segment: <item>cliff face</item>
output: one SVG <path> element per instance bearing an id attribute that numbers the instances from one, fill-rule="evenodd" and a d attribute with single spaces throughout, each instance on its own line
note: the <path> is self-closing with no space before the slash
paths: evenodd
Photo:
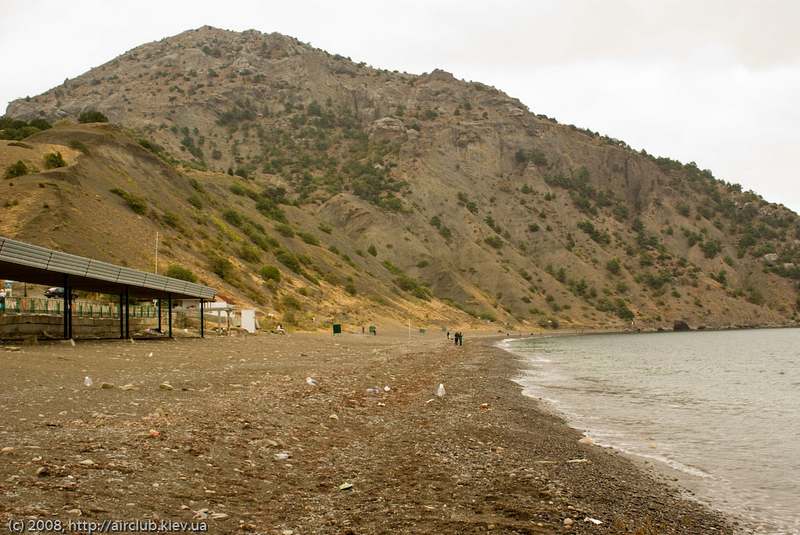
<path id="1" fill-rule="evenodd" d="M 414 317 L 445 322 L 493 319 L 509 323 L 622 326 L 671 326 L 674 318 L 705 325 L 784 323 L 797 318 L 800 253 L 800 222 L 796 214 L 689 165 L 634 152 L 622 142 L 554 122 L 489 86 L 460 81 L 441 71 L 419 76 L 376 70 L 277 34 L 235 33 L 206 27 L 142 46 L 36 97 L 11 103 L 8 117 L 73 122 L 83 111 L 98 110 L 120 127 L 66 124 L 31 136 L 25 142 L 85 148 L 70 167 L 0 183 L 2 196 L 51 194 L 48 207 L 4 208 L 3 229 L 19 237 L 118 260 L 124 250 L 138 251 L 130 263 L 149 262 L 150 235 L 165 234 L 167 261 L 187 266 L 234 297 L 277 311 L 301 323 L 337 315 Z M 145 204 L 138 215 L 114 189 L 126 191 Z M 259 275 L 263 265 L 278 267 L 280 280 Z"/>

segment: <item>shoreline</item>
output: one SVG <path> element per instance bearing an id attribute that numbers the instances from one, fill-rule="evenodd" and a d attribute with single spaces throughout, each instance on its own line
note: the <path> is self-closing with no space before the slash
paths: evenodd
<path id="1" fill-rule="evenodd" d="M 734 533 L 733 523 L 720 514 L 682 497 L 678 491 L 616 452 L 579 443 L 582 434 L 529 398 L 512 379 L 519 369 L 514 355 L 490 344 L 500 336 L 471 336 L 461 348 L 451 345 L 441 336 L 331 336 L 302 334 L 281 337 L 257 336 L 127 343 L 105 342 L 34 346 L 0 354 L 0 448 L 10 448 L 0 465 L 0 521 L 23 517 L 100 519 L 151 518 L 181 521 L 204 519 L 214 533 L 356 533 L 616 533 L 661 534 Z M 447 395 L 437 399 L 436 384 L 444 383 Z M 91 375 L 96 386 L 83 387 L 83 375 Z"/>
<path id="2" fill-rule="evenodd" d="M 583 436 L 589 437 L 594 445 L 601 449 L 609 450 L 626 458 L 644 472 L 662 479 L 667 485 L 677 489 L 685 500 L 698 504 L 716 514 L 720 514 L 735 526 L 735 533 L 756 533 L 758 525 L 764 528 L 764 524 L 735 511 L 727 510 L 714 504 L 712 500 L 702 495 L 701 486 L 698 481 L 711 475 L 689 466 L 674 466 L 673 463 L 682 464 L 657 455 L 649 456 L 645 454 L 627 450 L 616 445 L 595 440 L 590 429 L 582 430 L 572 426 L 568 415 L 563 413 L 553 401 L 524 392 L 527 388 L 522 381 L 524 374 L 529 370 L 526 358 L 516 353 L 506 342 L 515 340 L 553 338 L 560 336 L 541 336 L 535 335 L 503 339 L 495 343 L 494 346 L 510 355 L 517 364 L 518 374 L 510 379 L 521 388 L 521 395 L 537 403 L 538 409 L 563 421 L 565 425 L 575 430 Z M 600 332 L 574 333 L 565 334 L 565 336 L 578 336 L 612 334 L 660 334 L 665 331 L 641 332 L 619 332 L 613 333 L 602 331 Z M 742 328 L 728 329 L 712 329 L 694 330 L 689 332 L 715 332 L 731 330 L 746 330 Z M 778 327 L 758 327 L 752 329 L 773 329 L 798 328 L 793 326 L 782 326 Z"/>

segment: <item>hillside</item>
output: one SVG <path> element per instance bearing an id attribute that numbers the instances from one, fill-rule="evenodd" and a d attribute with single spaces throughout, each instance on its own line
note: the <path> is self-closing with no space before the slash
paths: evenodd
<path id="1" fill-rule="evenodd" d="M 230 299 L 253 303 L 294 323 L 309 327 L 336 319 L 364 322 L 377 317 L 445 324 L 493 321 L 511 325 L 549 325 L 659 328 L 681 318 L 694 326 L 767 325 L 797 321 L 800 250 L 800 218 L 789 210 L 714 178 L 710 171 L 633 151 L 624 143 L 532 113 L 517 100 L 483 84 L 462 82 L 442 70 L 419 76 L 374 69 L 277 34 L 239 33 L 204 27 L 137 48 L 43 94 L 11 103 L 6 117 L 55 123 L 52 129 L 28 128 L 23 147 L 0 141 L 0 163 L 17 161 L 28 150 L 32 166 L 54 147 L 61 147 L 67 166 L 0 181 L 1 234 L 148 269 L 152 266 L 154 233 L 164 235 L 162 270 L 171 264 L 187 267 Z M 101 111 L 113 124 L 74 124 L 85 111 Z"/>

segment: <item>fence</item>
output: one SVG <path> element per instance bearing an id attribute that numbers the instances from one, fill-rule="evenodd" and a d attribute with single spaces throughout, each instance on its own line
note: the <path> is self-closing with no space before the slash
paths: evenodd
<path id="1" fill-rule="evenodd" d="M 19 297 L 6 297 L 5 302 L 5 308 L 4 313 L 10 315 L 36 315 L 63 316 L 63 299 L 54 299 Z M 120 318 L 120 304 L 75 300 L 73 304 L 73 318 Z M 158 318 L 158 307 L 151 304 L 144 305 L 130 305 L 130 318 Z"/>

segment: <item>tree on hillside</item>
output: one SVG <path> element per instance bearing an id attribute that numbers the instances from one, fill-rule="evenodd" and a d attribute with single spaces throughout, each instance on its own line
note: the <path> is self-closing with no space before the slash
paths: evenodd
<path id="1" fill-rule="evenodd" d="M 94 110 L 88 110 L 81 113 L 78 119 L 80 123 L 102 123 L 109 122 L 108 118 L 102 113 L 98 111 Z"/>

